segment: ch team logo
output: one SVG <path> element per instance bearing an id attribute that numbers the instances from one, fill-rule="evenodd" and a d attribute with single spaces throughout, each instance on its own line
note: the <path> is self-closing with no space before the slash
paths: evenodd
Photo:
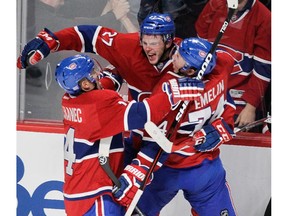
<path id="1" fill-rule="evenodd" d="M 77 68 L 77 64 L 74 62 L 72 63 L 67 67 L 72 70 L 76 68 Z"/>
<path id="2" fill-rule="evenodd" d="M 229 216 L 228 210 L 226 209 L 225 209 L 221 211 L 220 216 Z"/>

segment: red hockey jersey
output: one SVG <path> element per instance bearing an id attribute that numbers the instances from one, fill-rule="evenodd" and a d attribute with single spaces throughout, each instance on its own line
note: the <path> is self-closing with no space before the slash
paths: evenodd
<path id="1" fill-rule="evenodd" d="M 75 97 L 65 94 L 62 99 L 62 107 L 64 118 L 65 141 L 64 148 L 64 172 L 65 176 L 63 192 L 64 196 L 65 209 L 67 214 L 76 216 L 83 215 L 92 205 L 96 197 L 106 193 L 111 194 L 113 183 L 101 167 L 98 161 L 99 146 L 101 142 L 111 143 L 110 148 L 110 165 L 113 172 L 118 176 L 121 174 L 123 167 L 123 142 L 122 131 L 145 127 L 144 124 L 147 120 L 157 121 L 161 120 L 170 109 L 170 104 L 167 95 L 163 92 L 150 98 L 146 99 L 142 102 L 136 103 L 135 101 L 129 102 L 124 101 L 117 92 L 110 90 L 94 90 Z"/>
<path id="2" fill-rule="evenodd" d="M 264 96 L 271 79 L 271 13 L 262 3 L 257 0 L 249 0 L 243 11 L 239 11 L 236 15 L 233 16 L 221 40 L 220 41 L 219 48 L 229 53 L 234 58 L 235 62 L 234 68 L 229 79 L 229 85 L 228 87 L 237 107 L 236 115 L 244 108 L 246 101 L 257 108 L 260 104 Z M 227 11 L 226 0 L 211 0 L 206 5 L 199 16 L 195 26 L 199 37 L 214 41 L 214 40 L 222 26 L 224 21 L 227 16 Z"/>
<path id="3" fill-rule="evenodd" d="M 129 91 L 129 96 L 138 101 L 142 101 L 143 99 L 151 94 L 153 88 L 164 74 L 168 71 L 173 69 L 171 60 L 164 62 L 160 69 L 150 64 L 140 45 L 139 33 L 120 33 L 108 28 L 100 26 L 90 26 L 84 25 L 64 29 L 57 32 L 55 34 L 58 38 L 60 42 L 60 46 L 58 50 L 75 50 L 81 52 L 85 52 L 96 53 L 108 61 L 117 68 L 119 75 L 127 82 Z M 175 38 L 175 42 L 181 40 Z"/>

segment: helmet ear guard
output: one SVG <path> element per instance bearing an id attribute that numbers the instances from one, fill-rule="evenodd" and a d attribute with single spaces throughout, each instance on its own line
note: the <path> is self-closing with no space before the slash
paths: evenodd
<path id="1" fill-rule="evenodd" d="M 78 54 L 80 55 L 76 55 L 66 58 L 59 63 L 57 64 L 55 72 L 55 78 L 61 88 L 65 90 L 68 93 L 72 95 L 77 95 L 81 93 L 82 91 L 79 82 L 85 78 L 91 82 L 95 83 L 97 81 L 93 78 L 92 74 L 95 65 L 93 60 L 88 56 L 83 54 Z"/>
<path id="2" fill-rule="evenodd" d="M 193 69 L 197 71 L 198 72 L 194 75 L 197 76 L 201 66 L 205 59 L 208 53 L 210 52 L 212 45 L 209 41 L 202 39 L 194 37 L 190 38 L 188 38 L 183 40 L 180 44 L 178 51 L 181 56 L 185 61 L 186 63 L 183 68 L 180 69 L 184 71 L 191 69 Z M 203 75 L 209 74 L 212 71 L 216 64 L 216 54 L 214 53 L 211 60 L 207 66 L 205 71 Z"/>
<path id="3" fill-rule="evenodd" d="M 163 40 L 165 44 L 166 42 L 166 44 L 170 42 L 171 40 L 172 42 L 175 36 L 173 35 L 175 34 L 166 34 L 161 36 L 163 36 Z"/>

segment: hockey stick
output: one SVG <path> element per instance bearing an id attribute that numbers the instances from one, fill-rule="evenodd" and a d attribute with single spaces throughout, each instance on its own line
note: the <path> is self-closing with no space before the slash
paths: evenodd
<path id="1" fill-rule="evenodd" d="M 109 159 L 109 152 L 112 139 L 112 137 L 106 137 L 108 138 L 101 139 L 99 145 L 99 153 L 98 160 L 102 168 L 110 178 L 117 187 L 118 188 L 122 187 L 120 182 L 112 170 L 110 166 Z M 145 216 L 139 208 L 135 205 L 135 209 L 139 216 Z M 129 216 L 133 213 L 127 215 L 127 211 L 125 215 L 125 216 Z"/>
<path id="2" fill-rule="evenodd" d="M 153 161 L 141 185 L 133 199 L 127 211 L 132 212 L 141 196 L 148 180 L 153 172 L 156 165 L 165 148 L 167 150 L 172 149 L 173 143 L 169 141 L 170 138 L 173 134 L 178 122 L 181 120 L 182 116 L 185 116 L 187 109 L 186 109 L 190 101 L 183 101 L 179 106 L 180 108 L 172 124 L 167 133 L 167 139 L 165 136 L 156 125 L 152 122 L 147 122 L 144 127 L 148 134 L 153 138 L 159 139 L 158 142 L 163 140 L 158 138 L 161 137 L 161 133 L 165 137 L 166 141 L 163 143 L 156 143 L 161 147 Z M 228 8 L 228 14 L 215 40 L 210 50 L 206 56 L 201 66 L 197 76 L 197 80 L 201 80 L 208 65 L 212 59 L 213 54 L 215 51 L 219 42 L 227 27 L 232 17 L 234 12 L 238 6 L 238 0 L 227 0 Z M 171 147 L 164 147 L 170 143 Z M 166 142 L 168 139 L 168 143 Z"/>
<path id="3" fill-rule="evenodd" d="M 262 125 L 266 123 L 272 124 L 271 123 L 271 116 L 268 115 L 267 117 L 263 118 L 247 124 L 241 127 L 235 127 L 234 129 L 234 133 L 243 132 L 250 130 L 250 129 L 260 125 Z"/>

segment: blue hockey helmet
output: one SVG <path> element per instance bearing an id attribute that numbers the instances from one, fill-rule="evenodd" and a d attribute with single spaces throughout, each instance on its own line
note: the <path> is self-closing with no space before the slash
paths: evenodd
<path id="1" fill-rule="evenodd" d="M 87 78 L 91 82 L 95 83 L 95 80 L 91 74 L 94 68 L 94 63 L 92 59 L 88 56 L 83 54 L 79 54 L 63 59 L 56 67 L 55 76 L 56 80 L 60 86 L 62 88 L 68 93 L 72 95 L 77 95 L 81 92 L 81 88 L 79 84 L 79 83 L 83 78 Z"/>
<path id="2" fill-rule="evenodd" d="M 196 70 L 197 70 L 197 74 L 194 75 L 197 76 L 201 66 L 210 50 L 211 50 L 212 44 L 208 41 L 207 40 L 194 37 L 191 38 L 188 38 L 183 40 L 180 44 L 180 45 L 178 49 L 179 53 L 185 61 L 186 63 L 183 68 L 180 69 L 184 70 L 184 71 L 192 68 Z M 210 61 L 205 70 L 203 75 L 209 74 L 212 71 L 216 64 L 216 56 L 215 51 Z"/>
<path id="3" fill-rule="evenodd" d="M 163 35 L 164 43 L 168 40 L 172 40 L 174 39 L 175 31 L 175 25 L 171 15 L 167 13 L 163 14 L 157 13 L 151 13 L 144 19 L 140 27 L 141 40 L 143 34 L 152 35 Z"/>

